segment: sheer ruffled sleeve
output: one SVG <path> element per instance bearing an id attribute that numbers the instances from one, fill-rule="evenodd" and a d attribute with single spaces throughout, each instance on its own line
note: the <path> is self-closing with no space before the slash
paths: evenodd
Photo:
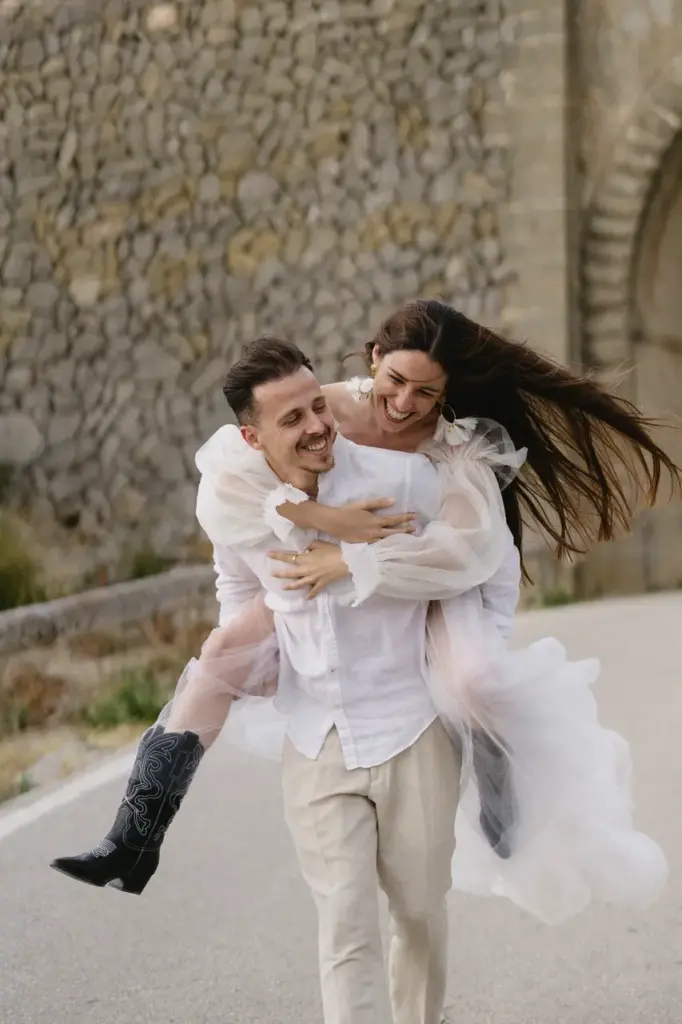
<path id="1" fill-rule="evenodd" d="M 340 596 L 341 602 L 357 606 L 374 593 L 405 599 L 444 600 L 479 586 L 496 575 L 508 552 L 509 534 L 502 501 L 501 486 L 508 484 L 524 462 L 525 451 L 517 451 L 505 431 L 496 424 L 460 420 L 461 435 L 455 440 L 433 442 L 424 452 L 437 467 L 441 484 L 441 506 L 437 517 L 427 525 L 420 535 L 395 535 L 373 544 L 341 544 L 342 554 L 349 568 L 354 585 L 352 594 Z"/>
<path id="2" fill-rule="evenodd" d="M 499 638 L 506 641 L 512 633 L 516 610 L 519 602 L 522 576 L 520 554 L 515 544 L 511 531 L 508 530 L 506 553 L 500 569 L 481 587 L 482 613 L 487 622 L 491 624 Z"/>
<path id="3" fill-rule="evenodd" d="M 196 456 L 196 463 L 201 475 L 197 498 L 196 513 L 200 525 L 214 545 L 223 547 L 240 545 L 251 546 L 271 539 L 273 534 L 281 542 L 291 541 L 298 527 L 278 513 L 278 507 L 286 502 L 297 504 L 309 500 L 309 496 L 291 485 L 282 483 L 268 465 L 262 453 L 250 447 L 243 439 L 237 427 L 225 424 L 199 450 Z"/>

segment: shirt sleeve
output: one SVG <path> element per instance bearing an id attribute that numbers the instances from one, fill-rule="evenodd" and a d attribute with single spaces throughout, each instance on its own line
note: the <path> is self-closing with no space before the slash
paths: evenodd
<path id="1" fill-rule="evenodd" d="M 349 568 L 353 583 L 352 593 L 338 596 L 341 603 L 357 606 L 374 593 L 401 599 L 445 600 L 479 586 L 494 577 L 500 568 L 507 553 L 509 536 L 500 487 L 492 467 L 490 445 L 475 438 L 465 445 L 439 451 L 435 459 L 441 483 L 441 504 L 438 514 L 418 536 L 406 534 L 392 536 L 373 544 L 341 545 L 342 555 Z"/>
<path id="2" fill-rule="evenodd" d="M 308 494 L 291 485 L 282 483 L 268 465 L 263 455 L 246 444 L 236 427 L 226 424 L 197 452 L 196 463 L 201 473 L 196 506 L 197 520 L 215 547 L 252 546 L 272 539 L 273 534 L 282 543 L 291 542 L 299 535 L 303 538 L 304 532 L 278 513 L 278 507 L 286 502 L 296 504 L 309 500 Z"/>
<path id="3" fill-rule="evenodd" d="M 257 576 L 235 552 L 226 547 L 214 547 L 214 567 L 216 574 L 216 594 L 219 605 L 219 623 L 221 627 L 229 625 L 244 609 L 247 604 L 262 593 L 262 586 Z"/>

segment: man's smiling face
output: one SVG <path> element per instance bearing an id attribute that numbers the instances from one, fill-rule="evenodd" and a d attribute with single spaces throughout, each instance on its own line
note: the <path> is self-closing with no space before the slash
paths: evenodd
<path id="1" fill-rule="evenodd" d="M 311 487 L 316 488 L 318 475 L 328 471 L 334 466 L 333 447 L 336 432 L 333 418 L 325 397 L 314 374 L 304 366 L 296 372 L 278 380 L 259 385 L 253 391 L 253 423 L 241 426 L 242 435 L 251 446 L 263 452 L 270 466 L 280 479 L 312 494 Z"/>

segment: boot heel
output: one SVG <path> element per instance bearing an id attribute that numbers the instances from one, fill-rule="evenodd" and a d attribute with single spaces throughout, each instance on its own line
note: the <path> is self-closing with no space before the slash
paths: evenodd
<path id="1" fill-rule="evenodd" d="M 113 879 L 108 883 L 109 886 L 127 894 L 141 895 L 156 871 L 160 860 L 158 853 L 149 851 L 142 855 L 136 865 L 121 878 Z"/>

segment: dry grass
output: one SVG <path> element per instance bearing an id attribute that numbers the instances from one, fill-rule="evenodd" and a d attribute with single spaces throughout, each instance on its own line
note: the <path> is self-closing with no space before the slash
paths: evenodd
<path id="1" fill-rule="evenodd" d="M 45 599 L 45 591 L 41 577 L 38 557 L 32 546 L 29 534 L 17 518 L 4 510 L 0 510 L 0 611 L 24 605 Z"/>
<path id="2" fill-rule="evenodd" d="M 143 730 L 138 722 L 128 722 L 106 730 L 91 730 L 83 734 L 86 743 L 93 749 L 103 753 L 114 751 L 138 741 Z"/>
<path id="3" fill-rule="evenodd" d="M 173 674 L 154 675 L 148 669 L 141 671 L 129 671 L 109 680 L 94 693 L 81 694 L 78 702 L 71 699 L 62 715 L 54 711 L 64 696 L 62 685 L 49 692 L 45 679 L 35 672 L 16 673 L 12 714 L 5 711 L 4 738 L 0 737 L 0 801 L 14 797 L 38 784 L 63 777 L 85 766 L 95 757 L 133 742 L 147 725 L 154 721 L 172 693 L 174 682 Z"/>
<path id="4" fill-rule="evenodd" d="M 66 644 L 68 648 L 75 656 L 90 659 L 97 659 L 111 656 L 130 649 L 130 641 L 127 637 L 103 631 L 93 631 L 88 633 L 66 638 Z"/>
<path id="5" fill-rule="evenodd" d="M 63 747 L 69 736 L 68 730 L 63 729 L 47 731 L 38 731 L 0 741 L 0 802 L 18 795 L 32 788 L 30 769 L 45 756 L 49 755 Z"/>
<path id="6" fill-rule="evenodd" d="M 145 727 L 139 723 L 126 723 L 107 730 L 89 730 L 85 728 L 66 727 L 28 732 L 0 742 L 0 803 L 20 795 L 48 780 L 57 780 L 85 767 L 99 757 L 136 743 Z"/>
<path id="7" fill-rule="evenodd" d="M 202 620 L 178 626 L 171 615 L 165 614 L 140 624 L 128 634 L 93 632 L 13 659 L 0 670 L 0 800 L 11 798 L 48 778 L 56 778 L 82 767 L 95 756 L 135 741 L 147 724 L 152 723 L 173 692 L 180 673 L 189 658 L 198 653 L 213 624 Z M 37 766 L 39 779 L 33 778 Z"/>
<path id="8" fill-rule="evenodd" d="M 17 667 L 16 671 L 6 673 L 2 683 L 0 711 L 0 736 L 18 733 L 48 724 L 59 712 L 69 688 L 69 681 L 61 676 L 41 672 L 31 665 Z"/>

